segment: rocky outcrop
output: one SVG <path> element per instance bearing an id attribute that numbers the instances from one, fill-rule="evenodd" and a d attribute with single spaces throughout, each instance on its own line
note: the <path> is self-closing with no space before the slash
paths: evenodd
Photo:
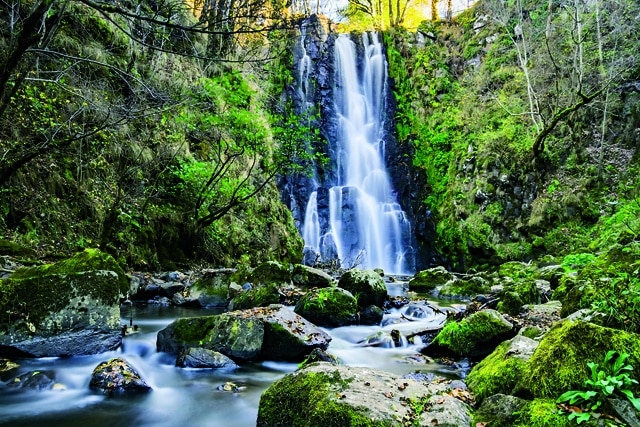
<path id="1" fill-rule="evenodd" d="M 92 373 L 89 388 L 109 396 L 113 396 L 126 394 L 147 392 L 151 391 L 151 387 L 143 380 L 138 372 L 125 360 L 121 358 L 115 358 L 99 364 Z"/>
<path id="2" fill-rule="evenodd" d="M 0 356 L 11 357 L 29 357 L 70 356 L 100 353 L 116 349 L 121 343 L 119 303 L 129 289 L 129 283 L 124 273 L 112 257 L 97 250 L 85 250 L 72 258 L 55 264 L 16 270 L 11 277 L 0 281 Z"/>
<path id="3" fill-rule="evenodd" d="M 288 375 L 272 384 L 261 396 L 257 423 L 257 427 L 302 426 L 344 426 L 355 425 L 378 426 L 433 425 L 452 427 L 469 426 L 471 421 L 471 409 L 467 404 L 453 396 L 453 386 L 446 381 L 428 384 L 374 369 L 333 365 L 328 363 L 315 363 Z"/>
<path id="4" fill-rule="evenodd" d="M 344 273 L 340 278 L 338 282 L 338 286 L 348 291 L 355 296 L 360 307 L 365 307 L 371 305 L 381 306 L 387 297 L 387 289 L 383 279 L 379 274 L 372 270 L 361 270 L 353 269 Z"/>
<path id="5" fill-rule="evenodd" d="M 271 306 L 231 312 L 218 315 L 194 318 L 178 319 L 158 333 L 157 346 L 158 351 L 177 353 L 187 348 L 196 347 L 217 351 L 237 361 L 246 361 L 259 359 L 278 360 L 293 360 L 300 361 L 315 348 L 327 349 L 331 337 L 323 331 L 285 307 L 280 305 L 269 305 Z"/>

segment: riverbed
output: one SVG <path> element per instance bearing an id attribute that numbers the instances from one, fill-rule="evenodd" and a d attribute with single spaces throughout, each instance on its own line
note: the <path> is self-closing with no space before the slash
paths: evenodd
<path id="1" fill-rule="evenodd" d="M 134 323 L 139 330 L 125 337 L 119 350 L 97 355 L 67 358 L 20 359 L 19 373 L 31 371 L 53 371 L 57 385 L 51 390 L 37 390 L 17 391 L 0 385 L 0 426 L 67 427 L 71 425 L 90 427 L 125 425 L 133 426 L 255 427 L 260 396 L 265 389 L 275 381 L 298 367 L 296 363 L 265 361 L 243 365 L 238 369 L 229 371 L 184 369 L 175 367 L 175 355 L 156 352 L 156 333 L 177 318 L 215 314 L 221 311 L 144 305 L 121 307 L 122 324 Z M 419 327 L 419 321 L 410 324 L 381 326 L 351 326 L 325 330 L 333 337 L 328 351 L 341 359 L 344 364 L 355 366 L 365 366 L 399 374 L 415 373 L 436 374 L 456 379 L 460 374 L 458 368 L 427 361 L 417 354 L 423 346 L 419 341 L 414 344 L 404 341 L 402 346 L 389 345 L 377 347 L 362 345 L 364 339 L 379 332 L 387 332 L 392 328 L 398 329 Z M 113 357 L 122 357 L 130 362 L 153 389 L 150 394 L 110 398 L 88 389 L 91 372 L 98 364 Z M 238 392 L 223 391 L 221 386 L 230 381 L 239 388 Z M 403 315 L 401 308 L 384 315 L 387 319 Z M 389 286 L 389 294 L 396 295 L 402 292 L 401 288 Z M 439 319 L 425 319 L 425 322 L 441 322 Z"/>

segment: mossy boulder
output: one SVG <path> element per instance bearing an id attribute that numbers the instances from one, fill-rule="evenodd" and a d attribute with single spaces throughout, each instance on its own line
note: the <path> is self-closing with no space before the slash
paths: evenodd
<path id="1" fill-rule="evenodd" d="M 286 426 L 307 427 L 325 426 L 330 427 L 355 426 L 372 427 L 401 427 L 412 421 L 416 425 L 433 425 L 455 427 L 471 425 L 470 409 L 465 403 L 448 395 L 449 387 L 446 381 L 429 384 L 396 376 L 390 373 L 367 368 L 332 365 L 328 363 L 314 363 L 288 375 L 272 384 L 261 396 L 258 412 L 257 427 L 282 427 Z"/>
<path id="2" fill-rule="evenodd" d="M 504 340 L 513 337 L 514 333 L 512 324 L 505 319 L 500 313 L 494 310 L 481 310 L 458 322 L 453 320 L 448 321 L 429 346 L 423 349 L 423 353 L 432 356 L 461 356 L 481 357 L 493 351 L 496 346 Z"/>
<path id="3" fill-rule="evenodd" d="M 197 306 L 204 307 L 226 307 L 229 302 L 229 287 L 231 283 L 231 277 L 237 271 L 234 269 L 213 269 L 204 271 L 203 275 L 188 289 L 188 299 L 192 301 L 197 302 Z"/>
<path id="4" fill-rule="evenodd" d="M 521 335 L 518 335 L 512 339 L 502 343 L 489 355 L 473 367 L 466 380 L 467 385 L 474 394 L 478 403 L 482 403 L 484 399 L 495 394 L 504 394 L 511 395 L 524 371 L 528 362 L 539 342 Z"/>
<path id="5" fill-rule="evenodd" d="M 509 426 L 516 427 L 568 427 L 577 425 L 574 421 L 569 420 L 568 416 L 558 411 L 557 405 L 554 399 L 534 399 L 518 410 L 517 414 L 517 419 Z M 492 426 L 495 424 L 489 424 Z"/>
<path id="6" fill-rule="evenodd" d="M 113 350 L 121 344 L 120 317 L 119 303 L 128 289 L 129 283 L 125 274 L 112 257 L 97 250 L 86 250 L 69 259 L 55 264 L 19 269 L 9 278 L 0 281 L 0 354 L 8 357 L 23 356 L 41 357 L 50 356 L 69 356 L 100 353 Z"/>
<path id="7" fill-rule="evenodd" d="M 355 324 L 358 322 L 357 311 L 358 310 L 357 301 L 351 293 L 341 288 L 335 287 L 327 287 L 308 291 L 298 302 L 295 307 L 294 312 L 311 322 L 319 326 L 332 327 L 336 327 Z"/>
<path id="8" fill-rule="evenodd" d="M 636 368 L 640 367 L 640 335 L 600 326 L 582 321 L 565 320 L 558 323 L 547 332 L 529 361 L 516 388 L 516 392 L 526 396 L 555 399 L 567 390 L 582 390 L 584 380 L 590 377 L 590 373 L 587 363 L 592 361 L 601 365 L 608 350 L 630 353 L 630 357 L 627 361 Z"/>
<path id="9" fill-rule="evenodd" d="M 490 292 L 490 285 L 488 281 L 482 277 L 478 276 L 474 276 L 467 279 L 460 279 L 454 278 L 443 285 L 438 289 L 438 295 L 447 298 L 471 298 L 480 294 L 484 294 Z"/>
<path id="10" fill-rule="evenodd" d="M 121 358 L 115 358 L 99 364 L 92 373 L 89 388 L 100 392 L 106 395 L 111 396 L 135 393 L 150 392 L 151 388 L 141 377 L 135 368 L 129 364 L 129 362 Z"/>
<path id="11" fill-rule="evenodd" d="M 282 305 L 272 305 L 268 307 L 262 307 L 239 311 L 235 311 L 212 316 L 178 319 L 162 330 L 158 332 L 157 345 L 158 351 L 178 353 L 189 347 L 199 347 L 219 352 L 237 361 L 244 361 L 260 359 L 300 361 L 315 348 L 326 349 L 331 339 L 329 335 Z"/>
<path id="12" fill-rule="evenodd" d="M 436 267 L 421 271 L 415 274 L 409 281 L 409 289 L 418 292 L 428 292 L 433 290 L 438 286 L 446 283 L 454 278 L 453 274 L 441 266 Z"/>
<path id="13" fill-rule="evenodd" d="M 292 287 L 292 273 L 288 267 L 275 261 L 269 261 L 261 264 L 249 273 L 244 275 L 240 272 L 233 275 L 230 279 L 245 281 L 250 285 L 249 289 L 239 293 L 233 297 L 229 303 L 228 308 L 230 311 L 247 309 L 257 307 L 265 307 L 272 304 L 276 304 L 281 302 L 281 289 Z"/>
<path id="14" fill-rule="evenodd" d="M 547 282 L 530 279 L 526 279 L 507 285 L 499 294 L 500 301 L 498 305 L 498 311 L 512 315 L 518 315 L 525 304 L 540 304 L 542 299 L 540 290 L 538 283 L 545 283 Z"/>
<path id="15" fill-rule="evenodd" d="M 234 296 L 228 304 L 228 308 L 230 311 L 247 309 L 257 307 L 265 307 L 272 304 L 280 303 L 281 297 L 278 286 L 276 284 L 270 283 L 268 284 L 258 285 L 258 286 L 241 292 Z"/>
<path id="16" fill-rule="evenodd" d="M 387 297 L 387 289 L 383 279 L 379 274 L 372 270 L 361 270 L 353 269 L 344 273 L 340 278 L 338 282 L 338 287 L 345 289 L 355 296 L 360 307 L 365 307 L 371 305 L 381 306 Z"/>
<path id="17" fill-rule="evenodd" d="M 292 281 L 292 272 L 289 267 L 274 261 L 268 261 L 257 266 L 247 277 L 247 281 L 256 286 L 271 284 L 275 284 L 277 286 L 282 286 L 291 285 Z"/>
<path id="18" fill-rule="evenodd" d="M 515 280 L 524 279 L 532 277 L 536 271 L 536 267 L 532 264 L 515 261 L 511 261 L 500 265 L 498 272 L 501 277 L 509 277 Z"/>
<path id="19" fill-rule="evenodd" d="M 527 407 L 530 402 L 524 399 L 509 395 L 501 394 L 495 394 L 484 399 L 474 414 L 474 421 L 472 425 L 484 425 L 496 427 L 512 427 L 518 416 L 520 411 Z"/>
<path id="20" fill-rule="evenodd" d="M 332 286 L 336 281 L 327 273 L 321 270 L 297 263 L 293 268 L 292 277 L 293 284 L 298 287 L 305 288 L 311 288 L 315 287 L 320 288 Z"/>
<path id="21" fill-rule="evenodd" d="M 560 313 L 561 317 L 566 317 L 579 310 L 586 308 L 590 308 L 597 296 L 595 287 L 590 280 L 582 280 L 574 275 L 567 275 L 562 278 L 558 287 L 552 292 L 552 298 L 558 300 L 563 304 Z"/>

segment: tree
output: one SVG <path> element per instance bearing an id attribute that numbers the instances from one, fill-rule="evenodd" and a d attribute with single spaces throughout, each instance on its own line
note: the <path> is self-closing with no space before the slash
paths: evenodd
<path id="1" fill-rule="evenodd" d="M 508 111 L 513 114 L 528 116 L 536 132 L 532 147 L 532 154 L 538 170 L 544 170 L 544 156 L 546 143 L 560 125 L 587 108 L 599 108 L 604 112 L 600 130 L 605 133 L 610 90 L 627 79 L 638 63 L 633 47 L 638 42 L 637 29 L 629 18 L 638 14 L 638 5 L 634 2 L 619 0 L 605 3 L 574 0 L 557 6 L 550 0 L 544 4 L 522 0 L 511 0 L 507 2 L 491 2 L 488 7 L 494 20 L 502 26 L 516 52 L 518 64 L 524 76 L 529 107 L 528 111 Z"/>
<path id="2" fill-rule="evenodd" d="M 60 235 L 86 234 L 74 244 L 83 246 L 88 239 L 115 252 L 139 251 L 135 248 L 175 242 L 175 226 L 191 218 L 200 231 L 269 186 L 299 145 L 274 140 L 276 120 L 262 118 L 263 101 L 249 93 L 245 104 L 221 100 L 219 95 L 203 98 L 205 84 L 227 74 L 235 76 L 225 86 L 225 97 L 247 81 L 236 70 L 255 64 L 258 70 L 275 55 L 263 41 L 275 28 L 288 28 L 289 22 L 276 16 L 281 7 L 269 1 L 233 3 L 234 10 L 228 2 L 188 4 L 176 0 L 131 4 L 85 0 L 38 0 L 30 5 L 17 1 L 0 4 L 0 155 L 1 228 L 22 227 L 24 233 L 37 222 L 38 233 L 47 234 L 47 227 L 58 227 Z M 195 165 L 203 166 L 211 174 L 199 176 L 199 194 L 186 205 L 183 194 L 176 194 L 171 185 L 184 182 L 179 175 Z M 69 205 L 66 218 L 40 224 L 39 207 L 50 205 L 52 200 Z M 205 128 L 189 128 L 188 116 L 197 112 Z M 239 45 L 254 47 L 250 53 L 239 51 Z M 147 253 L 138 258 L 152 258 Z"/>

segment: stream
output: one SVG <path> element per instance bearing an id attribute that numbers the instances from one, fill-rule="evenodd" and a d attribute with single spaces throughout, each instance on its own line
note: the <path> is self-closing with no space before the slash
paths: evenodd
<path id="1" fill-rule="evenodd" d="M 273 382 L 297 368 L 297 363 L 266 361 L 242 365 L 239 369 L 228 371 L 185 369 L 174 367 L 175 355 L 156 352 L 156 333 L 177 318 L 216 314 L 221 311 L 145 305 L 121 307 L 122 324 L 128 324 L 131 316 L 139 331 L 124 338 L 122 347 L 116 351 L 97 355 L 66 358 L 19 359 L 20 366 L 18 374 L 30 371 L 53 371 L 60 386 L 50 390 L 15 390 L 0 385 L 0 426 L 45 426 L 50 427 L 76 425 L 91 427 L 122 425 L 149 426 L 163 426 L 254 427 L 256 422 L 260 395 Z M 419 321 L 385 326 L 351 326 L 325 330 L 333 337 L 328 351 L 337 356 L 347 365 L 371 367 L 399 374 L 418 372 L 433 373 L 451 378 L 460 377 L 454 367 L 416 361 L 413 357 L 423 345 L 406 343 L 399 347 L 377 347 L 363 346 L 360 341 L 377 332 L 404 328 L 428 325 L 429 319 Z M 149 394 L 110 398 L 89 390 L 88 386 L 92 370 L 101 362 L 114 357 L 123 357 L 133 365 L 153 390 Z M 226 382 L 232 382 L 242 389 L 237 393 L 218 390 Z M 390 296 L 404 293 L 402 284 L 387 284 Z M 401 310 L 391 310 L 384 319 L 401 316 Z M 442 318 L 430 320 L 441 322 Z"/>

